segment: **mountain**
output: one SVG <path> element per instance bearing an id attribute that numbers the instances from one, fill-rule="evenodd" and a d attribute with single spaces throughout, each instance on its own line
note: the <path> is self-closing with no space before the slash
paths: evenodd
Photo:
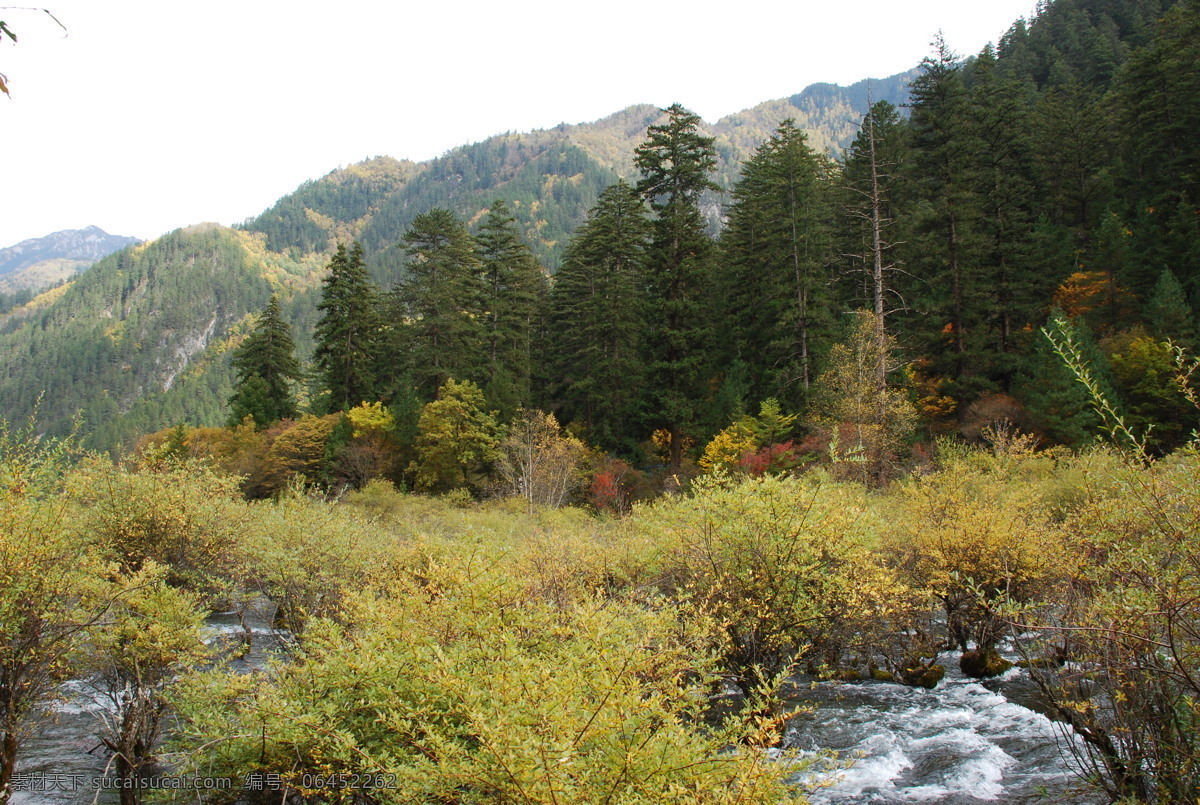
<path id="1" fill-rule="evenodd" d="M 769 101 L 721 119 L 710 131 L 717 139 L 728 143 L 739 162 L 769 136 L 784 119 L 791 118 L 809 135 L 809 145 L 838 157 L 857 135 L 863 117 L 871 102 L 886 101 L 898 107 L 909 102 L 909 83 L 919 75 L 919 68 L 915 68 L 883 79 L 871 79 L 860 81 L 847 87 L 825 83 L 813 84 L 797 94 L 784 99 Z"/>
<path id="2" fill-rule="evenodd" d="M 0 383 L 4 414 L 11 422 L 36 410 L 40 425 L 56 435 L 70 431 L 76 412 L 84 411 L 83 431 L 92 446 L 104 449 L 128 443 L 142 432 L 180 421 L 212 423 L 222 421 L 231 386 L 227 352 L 244 331 L 248 314 L 257 313 L 275 292 L 291 301 L 286 312 L 306 331 L 312 329 L 311 314 L 296 299 L 315 301 L 316 295 L 303 293 L 318 284 L 323 261 L 296 262 L 266 252 L 262 237 L 211 223 L 180 229 L 156 240 L 107 256 L 71 284 L 47 292 L 5 317 L 0 325 L 0 364 L 7 369 Z"/>
<path id="3" fill-rule="evenodd" d="M 8 248 L 0 249 L 0 293 L 11 293 L 21 290 L 40 290 L 67 279 L 83 271 L 98 260 L 123 248 L 141 242 L 136 238 L 109 234 L 94 225 L 84 229 L 59 231 L 40 238 L 28 239 Z"/>
<path id="4" fill-rule="evenodd" d="M 632 157 L 648 126 L 662 121 L 662 110 L 650 105 L 634 105 L 596 121 L 519 134 L 509 133 L 453 149 L 439 158 L 418 164 L 382 157 L 340 169 L 303 186 L 242 227 L 267 235 L 270 250 L 295 254 L 329 251 L 338 240 L 361 239 L 376 279 L 388 284 L 400 269 L 401 258 L 394 248 L 416 215 L 436 206 L 448 207 L 470 223 L 478 220 L 497 196 L 507 200 L 540 260 L 552 271 L 558 266 L 569 234 L 594 204 L 601 191 L 619 177 L 636 179 Z M 808 132 L 811 144 L 836 156 L 853 140 L 870 98 L 900 105 L 908 100 L 907 87 L 917 68 L 880 80 L 863 81 L 847 87 L 818 83 L 789 98 L 766 102 L 702 127 L 716 139 L 719 161 L 716 181 L 728 191 L 735 180 L 742 161 L 788 117 Z M 723 199 L 713 196 L 706 203 L 715 227 Z"/>

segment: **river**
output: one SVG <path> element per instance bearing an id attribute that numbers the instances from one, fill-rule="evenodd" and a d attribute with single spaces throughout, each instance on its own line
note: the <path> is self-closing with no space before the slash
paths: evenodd
<path id="1" fill-rule="evenodd" d="M 1026 671 L 1015 666 L 999 678 L 983 681 L 965 677 L 958 669 L 958 652 L 939 657 L 948 673 L 932 691 L 876 681 L 841 683 L 796 678 L 785 693 L 788 703 L 812 709 L 790 720 L 785 736 L 785 747 L 808 751 L 824 748 L 836 750 L 842 759 L 853 761 L 849 769 L 820 777 L 829 786 L 813 793 L 814 804 L 839 805 L 846 803 L 968 805 L 995 802 L 1017 805 L 1044 803 L 1094 805 L 1107 800 L 1082 786 L 1069 753 L 1064 752 L 1065 742 L 1078 740 L 1037 710 L 1038 694 Z"/>
<path id="2" fill-rule="evenodd" d="M 934 690 L 927 690 L 880 682 L 838 683 L 797 676 L 784 692 L 788 704 L 805 706 L 808 711 L 788 722 L 784 747 L 807 751 L 835 749 L 843 759 L 853 761 L 849 768 L 820 778 L 826 785 L 811 796 L 816 805 L 927 803 L 946 805 L 1061 803 L 1092 805 L 1105 801 L 1093 792 L 1083 790 L 1063 746 L 1059 727 L 1037 710 L 1037 697 L 1026 671 L 1013 667 L 1002 677 L 984 682 L 964 677 L 957 669 L 958 654 L 942 655 L 947 674 Z M 17 771 L 55 785 L 52 790 L 18 791 L 12 798 L 14 805 L 90 803 L 96 795 L 91 786 L 103 773 L 107 759 L 103 749 L 97 749 L 97 719 L 104 711 L 80 681 L 64 685 L 61 697 L 41 719 L 39 734 L 24 745 Z M 264 613 L 247 620 L 252 632 L 251 651 L 233 663 L 238 671 L 264 666 L 277 643 Z M 208 620 L 212 640 L 242 631 L 234 614 L 222 614 Z M 115 791 L 103 791 L 97 801 L 106 805 L 118 801 Z"/>

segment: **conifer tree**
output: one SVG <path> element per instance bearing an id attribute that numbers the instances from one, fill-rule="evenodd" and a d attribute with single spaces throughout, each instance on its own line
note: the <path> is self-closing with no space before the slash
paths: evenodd
<path id="1" fill-rule="evenodd" d="M 1153 41 L 1132 53 L 1113 84 L 1112 97 L 1117 101 L 1118 125 L 1122 140 L 1121 191 L 1138 216 L 1127 215 L 1134 233 L 1134 258 L 1125 283 L 1138 296 L 1147 296 L 1162 269 L 1182 270 L 1197 253 L 1195 244 L 1200 231 L 1196 210 L 1200 209 L 1200 105 L 1195 102 L 1200 93 L 1200 4 L 1180 1 L 1159 22 Z M 1178 278 L 1194 293 L 1199 272 L 1193 270 Z"/>
<path id="2" fill-rule="evenodd" d="M 914 196 L 915 212 L 906 254 L 909 272 L 917 278 L 910 290 L 919 318 L 909 317 L 936 374 L 961 382 L 976 371 L 972 359 L 980 323 L 975 299 L 979 293 L 975 234 L 972 228 L 978 219 L 972 162 L 976 146 L 970 131 L 970 105 L 958 58 L 938 35 L 934 54 L 921 62 L 922 73 L 911 83 L 911 127 L 913 147 L 909 163 L 910 189 Z"/>
<path id="3" fill-rule="evenodd" d="M 515 414 L 518 409 L 532 405 L 532 379 L 534 368 L 534 341 L 539 319 L 544 310 L 547 290 L 546 277 L 531 250 L 518 233 L 515 218 L 504 201 L 496 200 L 492 204 L 476 238 L 478 255 L 481 260 L 485 287 L 485 328 L 486 370 L 484 392 L 489 404 L 499 410 L 504 421 Z"/>
<path id="4" fill-rule="evenodd" d="M 1067 366 L 1048 337 L 1039 334 L 1019 380 L 1019 390 L 1039 429 L 1053 441 L 1073 447 L 1080 447 L 1095 439 L 1101 431 L 1102 421 L 1094 409 L 1089 393 Z M 1115 388 L 1107 358 L 1096 344 L 1090 330 L 1083 322 L 1070 319 L 1060 308 L 1051 312 L 1047 327 L 1050 332 L 1068 334 L 1079 346 L 1084 359 L 1108 400 L 1116 404 Z"/>
<path id="5" fill-rule="evenodd" d="M 619 449 L 632 432 L 637 400 L 642 384 L 643 363 L 639 353 L 645 316 L 643 291 L 650 226 L 645 206 L 636 190 L 622 180 L 605 190 L 568 245 L 562 266 L 557 273 L 551 299 L 554 367 L 561 384 L 559 393 L 566 418 L 583 424 L 588 440 L 609 450 Z"/>
<path id="6" fill-rule="evenodd" d="M 403 239 L 407 256 L 407 274 L 392 296 L 391 303 L 397 315 L 407 321 L 406 332 L 413 381 L 423 398 L 431 399 L 449 378 L 477 379 L 484 373 L 486 358 L 484 319 L 485 289 L 481 273 L 483 265 L 477 253 L 475 240 L 449 209 L 436 208 L 416 217 Z"/>
<path id="7" fill-rule="evenodd" d="M 1036 261 L 1030 257 L 1028 244 L 1034 223 L 1033 160 L 1028 134 L 1031 99 L 1027 86 L 1002 74 L 990 45 L 969 65 L 971 126 L 967 136 L 973 144 L 973 176 L 978 218 L 973 225 L 979 236 L 977 268 L 979 295 L 968 303 L 980 308 L 975 316 L 982 331 L 975 341 L 976 370 L 1007 390 L 1015 374 L 1018 350 L 1032 333 L 1032 323 L 1044 316 L 1045 300 L 1054 288 L 1054 278 L 1036 270 Z"/>
<path id="8" fill-rule="evenodd" d="M 782 397 L 795 406 L 807 393 L 815 374 L 815 357 L 830 330 L 829 267 L 832 260 L 831 215 L 833 165 L 809 148 L 806 136 L 791 119 L 784 121 L 743 167 L 722 244 L 725 258 L 720 303 L 728 315 L 726 333 L 739 358 L 749 365 L 754 398 Z"/>
<path id="9" fill-rule="evenodd" d="M 1196 349 L 1196 332 L 1195 320 L 1190 307 L 1187 303 L 1183 288 L 1173 272 L 1164 269 L 1158 280 L 1147 303 L 1145 316 L 1150 332 L 1159 339 L 1170 339 L 1192 351 Z"/>
<path id="10" fill-rule="evenodd" d="M 1093 236 L 1093 246 L 1089 255 L 1091 271 L 1084 274 L 1095 278 L 1100 292 L 1087 315 L 1088 324 L 1098 332 L 1111 334 L 1122 327 L 1131 313 L 1129 289 L 1130 282 L 1136 279 L 1130 269 L 1137 261 L 1132 258 L 1131 249 L 1133 237 L 1129 225 L 1117 214 L 1111 212 L 1103 216 Z"/>
<path id="11" fill-rule="evenodd" d="M 670 465 L 676 471 L 681 466 L 684 432 L 695 423 L 706 380 L 706 356 L 711 330 L 703 300 L 710 289 L 713 243 L 707 233 L 699 199 L 705 190 L 718 189 L 710 177 L 716 166 L 714 139 L 699 132 L 699 117 L 677 104 L 667 109 L 668 122 L 648 127 L 647 138 L 635 151 L 635 165 L 643 176 L 636 186 L 656 214 L 649 257 L 647 281 L 648 313 L 648 337 L 646 342 L 648 403 L 651 417 L 670 433 Z"/>
<path id="12" fill-rule="evenodd" d="M 233 395 L 230 399 L 230 426 L 237 426 L 247 416 L 251 416 L 256 424 L 261 427 L 276 421 L 296 417 L 296 403 L 291 384 L 300 382 L 303 376 L 302 368 L 295 356 L 295 349 L 290 326 L 283 320 L 277 297 L 273 296 L 252 331 L 233 354 L 232 363 L 237 375 L 237 381 Z"/>
<path id="13" fill-rule="evenodd" d="M 314 356 L 322 388 L 329 396 L 323 407 L 330 411 L 347 410 L 363 402 L 377 400 L 375 371 L 378 361 L 380 318 L 378 308 L 378 294 L 366 271 L 361 245 L 356 242 L 350 252 L 340 243 L 329 265 L 330 272 L 324 282 L 321 301 L 317 309 L 323 314 L 315 330 L 316 345 Z"/>
<path id="14" fill-rule="evenodd" d="M 1111 188 L 1106 172 L 1113 146 L 1112 123 L 1101 92 L 1076 81 L 1043 92 L 1033 107 L 1029 128 L 1031 134 L 1035 173 L 1042 210 L 1052 223 L 1064 230 L 1073 248 L 1087 250 L 1100 213 L 1105 205 Z"/>

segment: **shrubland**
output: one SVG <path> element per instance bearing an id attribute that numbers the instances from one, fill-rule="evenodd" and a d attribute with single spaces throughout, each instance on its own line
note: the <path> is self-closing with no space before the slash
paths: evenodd
<path id="1" fill-rule="evenodd" d="M 1151 802 L 1188 802 L 1200 785 L 1200 688 L 1197 684 L 1200 650 L 1200 457 L 1192 447 L 1148 465 L 1107 454 L 1084 463 L 1082 498 L 1061 521 L 1062 544 L 1071 560 L 1061 567 L 1056 594 L 1023 599 L 1001 597 L 1004 616 L 1016 631 L 1032 637 L 1018 645 L 1029 660 L 1030 673 L 1059 719 L 1082 740 L 1065 744 L 1074 752 L 1090 779 L 1111 798 Z"/>
<path id="2" fill-rule="evenodd" d="M 32 714 L 72 675 L 116 702 L 102 732 L 120 775 L 141 776 L 156 768 L 214 776 L 276 775 L 293 802 L 775 802 L 807 795 L 812 771 L 836 772 L 838 759 L 778 752 L 787 718 L 777 689 L 794 675 L 935 687 L 948 657 L 973 676 L 1005 671 L 1014 646 L 1064 729 L 1071 729 L 1096 785 L 1113 795 L 1157 802 L 1195 785 L 1198 523 L 1200 456 L 1188 448 L 1157 460 L 1114 448 L 1046 449 L 1008 428 L 985 429 L 983 447 L 943 439 L 925 468 L 880 487 L 846 479 L 836 464 L 809 461 L 792 470 L 716 466 L 679 493 L 633 504 L 624 516 L 577 504 L 551 507 L 563 487 L 524 482 L 547 471 L 572 485 L 575 502 L 591 494 L 577 474 L 587 450 L 546 415 L 525 412 L 526 430 L 497 437 L 511 497 L 412 494 L 379 477 L 338 495 L 296 476 L 269 499 L 246 499 L 241 481 L 190 453 L 187 437 L 161 439 L 134 463 L 69 459 L 69 445 L 6 431 L 2 468 L 4 572 L 0 669 L 6 681 L 4 767 L 11 774 Z M 264 667 L 235 671 L 232 653 L 201 641 L 205 613 L 253 607 L 275 611 L 276 650 Z M 203 794 L 212 803 L 281 793 L 240 791 Z M 337 789 L 353 778 L 374 788 Z"/>

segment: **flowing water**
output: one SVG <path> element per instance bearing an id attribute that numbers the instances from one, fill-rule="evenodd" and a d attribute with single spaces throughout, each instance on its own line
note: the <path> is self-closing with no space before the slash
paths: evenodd
<path id="1" fill-rule="evenodd" d="M 837 683 L 797 678 L 787 695 L 789 704 L 812 708 L 789 722 L 784 745 L 801 750 L 833 749 L 852 765 L 843 771 L 817 776 L 829 786 L 813 792 L 812 801 L 832 805 L 846 803 L 938 803 L 944 805 L 975 805 L 979 803 L 1072 803 L 1086 805 L 1105 801 L 1082 787 L 1064 743 L 1062 729 L 1037 709 L 1037 693 L 1025 670 L 1014 667 L 1001 677 L 983 682 L 965 677 L 958 669 L 958 653 L 941 656 L 948 673 L 935 689 L 928 690 L 881 682 Z"/>
<path id="2" fill-rule="evenodd" d="M 797 677 L 786 693 L 787 703 L 809 709 L 789 722 L 784 746 L 805 752 L 831 748 L 852 765 L 838 772 L 821 774 L 818 779 L 828 786 L 815 791 L 812 800 L 821 805 L 919 803 L 948 805 L 1060 803 L 1091 805 L 1104 801 L 1093 793 L 1083 791 L 1063 749 L 1060 729 L 1037 709 L 1037 695 L 1025 671 L 1015 668 L 996 680 L 982 682 L 964 677 L 958 670 L 958 654 L 947 654 L 940 658 L 948 673 L 933 691 L 879 682 L 839 683 Z M 42 790 L 18 791 L 11 801 L 17 805 L 94 802 L 93 781 L 103 776 L 108 754 L 98 746 L 98 720 L 105 708 L 81 681 L 64 684 L 61 697 L 42 718 L 38 735 L 24 745 L 17 773 L 35 776 Z M 246 620 L 251 629 L 251 650 L 233 663 L 237 671 L 262 667 L 279 644 L 271 631 L 269 614 L 259 611 Z M 243 632 L 234 613 L 209 619 L 210 639 L 239 636 Z M 95 801 L 106 804 L 117 802 L 116 791 L 106 790 Z M 796 782 L 807 788 L 814 781 L 801 775 Z"/>
<path id="3" fill-rule="evenodd" d="M 101 746 L 102 721 L 111 710 L 111 705 L 83 680 L 72 680 L 59 687 L 57 698 L 35 715 L 33 737 L 23 743 L 17 762 L 12 805 L 48 805 L 60 803 L 93 803 L 110 805 L 119 801 L 119 793 L 113 789 L 95 790 L 109 763 L 109 753 Z M 231 669 L 243 673 L 264 666 L 278 647 L 280 635 L 271 629 L 272 608 L 264 603 L 249 608 L 245 619 L 250 645 L 244 653 L 236 652 L 230 663 Z M 206 639 L 210 644 L 235 645 L 247 638 L 236 612 L 214 614 L 207 620 Z"/>

